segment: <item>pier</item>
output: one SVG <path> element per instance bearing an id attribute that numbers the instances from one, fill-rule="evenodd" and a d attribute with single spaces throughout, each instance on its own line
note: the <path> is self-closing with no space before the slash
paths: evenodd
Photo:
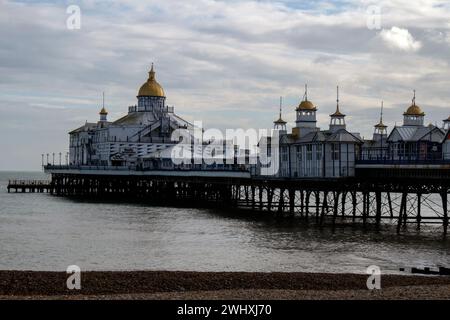
<path id="1" fill-rule="evenodd" d="M 27 192 L 32 193 L 39 193 L 52 192 L 52 185 L 51 181 L 47 180 L 9 180 L 7 187 L 8 193 L 13 192 L 17 193 L 19 192 L 23 193 Z"/>
<path id="2" fill-rule="evenodd" d="M 440 225 L 445 236 L 448 231 L 449 218 L 448 214 L 450 181 L 446 176 L 448 172 L 447 168 L 425 170 L 423 175 L 414 177 L 412 170 L 405 174 L 403 169 L 388 168 L 385 175 L 380 173 L 381 167 L 372 169 L 361 168 L 355 177 L 318 179 L 314 178 L 297 179 L 254 176 L 247 172 L 223 171 L 202 171 L 188 170 L 175 172 L 170 170 L 139 171 L 126 169 L 117 170 L 68 168 L 63 166 L 48 166 L 44 169 L 53 176 L 51 181 L 11 181 L 7 188 L 19 192 L 47 192 L 59 196 L 101 198 L 147 201 L 157 204 L 206 207 L 235 208 L 267 213 L 282 217 L 297 217 L 320 224 L 355 223 L 366 225 L 395 224 L 399 234 L 407 225 L 412 225 L 419 230 L 423 224 Z M 433 214 L 423 215 L 424 208 Z"/>

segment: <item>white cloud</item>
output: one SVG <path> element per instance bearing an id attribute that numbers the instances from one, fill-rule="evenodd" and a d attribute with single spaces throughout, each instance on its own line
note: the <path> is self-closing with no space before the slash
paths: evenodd
<path id="1" fill-rule="evenodd" d="M 387 46 L 391 48 L 409 52 L 414 52 L 420 49 L 422 45 L 420 41 L 416 41 L 408 30 L 393 26 L 390 30 L 384 29 L 380 32 L 381 39 L 385 42 Z"/>

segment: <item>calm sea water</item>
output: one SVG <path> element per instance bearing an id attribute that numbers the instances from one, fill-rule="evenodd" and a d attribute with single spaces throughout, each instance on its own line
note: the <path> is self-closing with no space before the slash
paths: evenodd
<path id="1" fill-rule="evenodd" d="M 68 265 L 76 264 L 83 270 L 184 270 L 207 271 L 271 271 L 342 272 L 364 273 L 368 265 L 379 265 L 383 272 L 396 273 L 399 267 L 450 266 L 450 240 L 443 240 L 440 228 L 435 227 L 425 228 L 419 234 L 411 230 L 399 236 L 388 225 L 381 231 L 366 231 L 360 226 L 340 226 L 333 231 L 330 227 L 321 228 L 311 225 L 307 226 L 295 220 L 277 219 L 261 214 L 246 215 L 209 209 L 193 209 L 158 207 L 129 203 L 105 203 L 74 200 L 43 194 L 8 194 L 6 188 L 8 179 L 46 179 L 43 173 L 25 172 L 0 172 L 0 269 L 31 270 L 65 270 Z"/>

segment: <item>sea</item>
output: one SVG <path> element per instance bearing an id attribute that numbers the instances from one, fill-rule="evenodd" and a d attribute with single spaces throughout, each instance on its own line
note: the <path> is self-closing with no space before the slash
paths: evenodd
<path id="1" fill-rule="evenodd" d="M 425 226 L 418 232 L 413 225 L 399 235 L 395 231 L 395 224 L 385 224 L 379 229 L 352 224 L 322 227 L 296 219 L 278 218 L 269 214 L 215 209 L 165 207 L 115 201 L 80 200 L 54 196 L 46 193 L 7 193 L 6 187 L 9 179 L 50 179 L 43 172 L 14 172 L 0 172 L 0 270 L 30 270 L 65 271 L 69 265 L 77 265 L 82 270 L 156 270 L 201 271 L 296 272 L 365 273 L 369 266 L 378 266 L 382 273 L 394 274 L 401 273 L 400 268 L 420 267 L 450 267 L 450 239 L 442 237 L 442 226 Z"/>

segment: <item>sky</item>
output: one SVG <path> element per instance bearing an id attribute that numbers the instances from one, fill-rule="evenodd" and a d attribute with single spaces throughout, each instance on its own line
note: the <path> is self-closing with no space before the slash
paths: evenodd
<path id="1" fill-rule="evenodd" d="M 326 1 L 174 0 L 147 1 L 139 0 L 114 1 L 98 0 L 70 1 L 22 1 L 0 0 L 0 170 L 40 170 L 42 154 L 68 152 L 68 132 L 86 123 L 97 121 L 104 91 L 109 120 L 114 120 L 125 114 L 128 106 L 137 103 L 136 96 L 140 85 L 146 81 L 151 63 L 155 65 L 157 81 L 164 87 L 168 105 L 174 106 L 177 114 L 190 121 L 203 121 L 204 128 L 271 128 L 278 115 L 279 97 L 283 97 L 283 117 L 291 128 L 294 124 L 295 109 L 304 94 L 304 84 L 308 83 L 308 99 L 318 106 L 318 125 L 324 129 L 328 128 L 329 116 L 336 108 L 336 86 L 339 85 L 340 110 L 345 113 L 348 130 L 370 138 L 379 119 L 380 105 L 384 100 L 384 121 L 390 128 L 402 124 L 402 114 L 410 104 L 415 89 L 417 103 L 426 114 L 425 123 L 441 124 L 450 114 L 450 2 L 437 0 Z M 80 7 L 80 29 L 69 29 L 66 22 L 72 15 L 66 10 L 71 4 Z"/>

